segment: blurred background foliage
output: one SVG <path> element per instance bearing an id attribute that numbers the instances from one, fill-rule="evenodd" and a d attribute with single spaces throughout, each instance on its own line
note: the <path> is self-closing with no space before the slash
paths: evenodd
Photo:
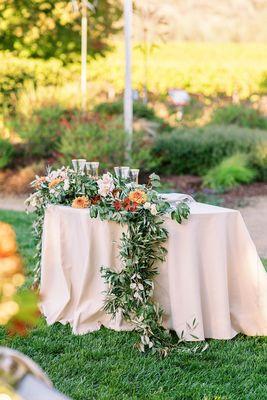
<path id="1" fill-rule="evenodd" d="M 192 0 L 185 3 L 170 0 L 163 4 L 156 0 L 149 0 L 150 8 L 145 8 L 148 3 L 135 1 L 133 67 L 133 85 L 137 99 L 134 104 L 133 166 L 141 168 L 144 173 L 155 171 L 163 175 L 193 175 L 201 177 L 203 185 L 220 191 L 242 183 L 267 181 L 267 45 L 263 43 L 265 27 L 258 22 L 258 32 L 245 30 L 234 23 L 242 15 L 247 19 L 250 12 L 259 22 L 267 10 L 264 4 L 247 1 L 249 9 L 237 10 L 236 5 L 231 6 L 232 20 L 227 19 L 228 2 L 222 0 L 220 7 L 209 0 L 203 0 L 200 4 L 209 3 L 208 11 Z M 80 16 L 73 12 L 70 1 L 22 0 L 0 1 L 0 190 L 19 193 L 26 190 L 28 182 L 48 164 L 69 163 L 72 157 L 84 157 L 91 160 L 100 160 L 104 169 L 124 162 L 123 102 L 124 74 L 124 52 L 121 33 L 122 19 L 122 3 L 111 0 L 99 0 L 95 13 L 89 11 L 88 96 L 87 113 L 82 113 L 80 107 Z M 190 94 L 191 101 L 183 107 L 175 107 L 168 93 L 171 88 L 184 89 Z M 200 14 L 206 13 L 205 30 L 201 21 L 197 20 L 189 36 L 185 23 L 196 7 Z M 173 27 L 173 18 L 181 22 L 178 38 Z M 221 15 L 223 23 L 214 24 L 214 15 Z M 235 42 L 217 43 L 218 38 Z M 229 30 L 224 29 L 227 21 Z M 187 41 L 178 42 L 179 38 Z"/>
<path id="2" fill-rule="evenodd" d="M 56 1 L 52 0 L 39 1 L 19 0 L 0 0 L 0 49 L 11 51 L 15 54 L 21 57 L 29 57 L 46 59 L 53 58 L 59 59 L 66 64 L 71 61 L 77 61 L 80 50 L 80 13 L 73 10 L 71 1 L 67 0 Z M 90 37 L 89 56 L 94 57 L 98 54 L 103 54 L 110 49 L 110 44 L 109 39 L 111 34 L 115 34 L 118 29 L 114 24 L 120 19 L 122 11 L 121 4 L 115 0 L 98 0 L 98 5 L 95 12 L 90 14 L 89 22 L 90 28 Z"/>

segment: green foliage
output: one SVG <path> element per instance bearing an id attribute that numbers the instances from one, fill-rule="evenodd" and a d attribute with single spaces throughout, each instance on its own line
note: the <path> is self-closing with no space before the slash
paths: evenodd
<path id="1" fill-rule="evenodd" d="M 40 1 L 16 0 L 10 0 L 8 1 L 0 0 L 0 48 L 11 51 L 20 56 L 48 59 L 49 58 L 56 58 L 61 59 L 65 64 L 67 61 L 77 59 L 77 55 L 80 51 L 81 42 L 80 37 L 81 25 L 80 27 L 81 17 L 80 12 L 73 12 L 71 1 L 67 0 L 56 1 L 52 0 Z M 116 23 L 121 16 L 121 6 L 119 2 L 112 0 L 98 0 L 95 12 L 89 12 L 89 24 L 94 27 L 90 31 L 90 47 L 89 45 L 90 56 L 94 56 L 97 54 L 103 54 L 110 48 L 108 40 L 109 35 L 118 31 Z"/>
<path id="2" fill-rule="evenodd" d="M 203 181 L 204 185 L 209 187 L 218 191 L 230 189 L 236 186 L 241 183 L 250 183 L 255 177 L 255 171 L 248 166 L 249 162 L 249 157 L 244 154 L 238 153 L 223 160 L 215 167 L 210 170 L 205 176 Z"/>
<path id="3" fill-rule="evenodd" d="M 267 141 L 265 141 L 265 142 L 258 145 L 255 149 L 250 155 L 250 163 L 252 167 L 256 169 L 257 173 L 257 180 L 267 182 Z"/>
<path id="4" fill-rule="evenodd" d="M 97 397 L 98 400 L 116 400 L 120 399 L 129 400 L 147 399 L 152 400 L 173 399 L 177 400 L 194 399 L 213 399 L 225 397 L 232 400 L 240 400 L 244 394 L 244 384 L 247 398 L 255 400 L 263 400 L 266 396 L 266 355 L 267 337 L 246 337 L 240 334 L 233 340 L 209 340 L 209 351 L 196 355 L 186 352 L 174 351 L 165 359 L 156 358 L 151 354 L 141 357 L 132 347 L 137 338 L 137 334 L 133 332 L 117 332 L 104 328 L 91 334 L 74 336 L 68 326 L 57 324 L 49 327 L 42 318 L 42 323 L 27 337 L 10 338 L 5 335 L 4 331 L 0 330 L 1 345 L 11 347 L 24 353 L 35 360 L 45 371 L 57 389 L 61 391 L 74 400 L 82 400 Z M 31 233 L 32 215 L 20 212 L 14 212 L 0 210 L 0 220 L 10 223 L 15 227 L 18 237 L 20 251 L 22 252 L 27 270 L 27 276 L 31 275 L 34 262 L 33 257 L 35 249 Z M 194 384 L 189 384 L 194 376 Z M 31 283 L 28 279 L 27 286 Z M 264 261 L 267 268 L 267 260 Z"/>
<path id="5" fill-rule="evenodd" d="M 158 168 L 160 159 L 154 157 L 152 153 L 153 141 L 149 140 L 144 132 L 133 132 L 132 155 L 132 168 L 139 168 L 143 172 L 150 172 Z"/>
<path id="6" fill-rule="evenodd" d="M 14 154 L 14 150 L 13 146 L 8 140 L 2 139 L 0 137 L 0 169 L 3 168 L 7 167 L 11 162 L 13 158 Z"/>
<path id="7" fill-rule="evenodd" d="M 0 55 L 1 59 L 0 80 L 0 101 L 10 106 L 14 100 L 14 97 L 23 89 L 28 90 L 29 87 L 44 86 L 51 85 L 56 86 L 61 85 L 66 82 L 71 78 L 71 70 L 64 68 L 61 61 L 54 59 L 49 61 L 28 59 L 21 57 L 15 57 L 11 53 L 5 52 L 1 52 Z"/>
<path id="8" fill-rule="evenodd" d="M 252 128 L 267 129 L 267 118 L 262 115 L 258 110 L 241 105 L 235 105 L 233 104 L 228 106 L 216 109 L 212 117 L 211 122 L 215 124 L 230 125 L 234 124 L 243 127 Z"/>
<path id="9" fill-rule="evenodd" d="M 106 102 L 98 104 L 95 108 L 95 111 L 98 112 L 103 115 L 118 115 L 123 114 L 123 104 L 122 100 L 116 100 L 118 101 L 110 102 Z M 152 108 L 140 101 L 135 101 L 133 104 L 133 113 L 135 117 L 140 118 L 145 118 L 149 120 L 156 120 L 157 118 L 155 112 Z"/>
<path id="10" fill-rule="evenodd" d="M 15 129 L 17 134 L 24 140 L 25 144 L 26 152 L 35 158 L 41 159 L 44 158 L 48 158 L 55 155 L 55 153 L 58 149 L 61 139 L 63 133 L 70 123 L 71 113 L 57 106 L 50 107 L 34 110 L 32 116 L 28 117 L 19 117 L 10 122 Z"/>
<path id="11" fill-rule="evenodd" d="M 74 124 L 65 130 L 62 136 L 61 143 L 59 147 L 59 151 L 61 155 L 60 161 L 68 166 L 71 162 L 71 159 L 78 158 L 85 158 L 89 161 L 101 161 L 101 168 L 111 168 L 116 165 L 122 165 L 124 160 L 124 148 L 125 134 L 119 123 L 116 127 L 116 123 L 101 127 L 95 122 L 85 122 Z"/>
<path id="12" fill-rule="evenodd" d="M 211 168 L 217 165 L 221 160 L 238 152 L 251 153 L 259 146 L 263 146 L 267 140 L 267 134 L 260 130 L 254 130 L 232 126 L 214 126 L 199 128 L 182 128 L 175 131 L 171 134 L 167 133 L 158 137 L 152 152 L 154 156 L 160 159 L 158 170 L 163 174 L 190 174 L 203 175 Z"/>

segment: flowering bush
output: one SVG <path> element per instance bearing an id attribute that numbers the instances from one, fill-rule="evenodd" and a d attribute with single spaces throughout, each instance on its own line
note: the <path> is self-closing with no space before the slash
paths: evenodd
<path id="1" fill-rule="evenodd" d="M 120 255 L 123 269 L 117 273 L 111 268 L 102 265 L 101 272 L 107 283 L 107 292 L 105 310 L 114 316 L 119 313 L 127 320 L 134 324 L 141 335 L 141 341 L 136 346 L 143 352 L 148 347 L 165 355 L 172 342 L 171 337 L 162 327 L 162 311 L 160 306 L 154 303 L 153 297 L 154 287 L 153 279 L 158 273 L 155 263 L 164 260 L 166 253 L 166 249 L 163 245 L 168 237 L 168 233 L 163 226 L 163 217 L 167 214 L 180 223 L 189 216 L 189 206 L 183 201 L 173 208 L 155 189 L 159 184 L 159 176 L 152 174 L 147 185 L 142 185 L 115 177 L 109 173 L 104 174 L 99 180 L 88 177 L 84 172 L 76 172 L 69 168 L 64 167 L 56 171 L 49 171 L 46 177 L 37 177 L 32 184 L 36 191 L 28 198 L 27 204 L 35 207 L 37 216 L 34 226 L 37 242 L 37 257 L 36 278 L 39 279 L 42 229 L 45 208 L 50 204 L 62 204 L 78 208 L 88 208 L 91 218 L 98 217 L 102 220 L 111 220 L 123 224 L 127 224 L 128 230 L 121 237 Z"/>

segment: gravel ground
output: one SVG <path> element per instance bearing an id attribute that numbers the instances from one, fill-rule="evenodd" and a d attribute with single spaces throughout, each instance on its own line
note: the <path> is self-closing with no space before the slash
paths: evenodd
<path id="1" fill-rule="evenodd" d="M 258 251 L 259 255 L 263 258 L 267 258 L 267 196 L 256 196 L 254 197 L 250 197 L 246 199 L 247 206 L 239 208 L 239 212 L 240 211 L 245 221 L 249 231 Z M 24 202 L 27 197 L 0 197 L 0 209 L 14 210 L 19 211 L 24 211 L 25 209 Z"/>

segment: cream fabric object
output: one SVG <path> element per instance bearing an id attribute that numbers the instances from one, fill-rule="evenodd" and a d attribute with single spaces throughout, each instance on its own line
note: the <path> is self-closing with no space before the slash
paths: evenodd
<path id="1" fill-rule="evenodd" d="M 155 299 L 163 307 L 165 315 L 164 325 L 176 331 L 179 336 L 183 330 L 187 340 L 193 340 L 191 333 L 201 341 L 205 338 L 232 339 L 239 331 L 249 335 L 267 335 L 267 276 L 241 216 L 237 211 L 194 202 L 190 203 L 191 213 L 189 220 L 180 225 L 166 216 L 165 225 L 169 233 L 169 238 L 166 244 L 168 254 L 165 262 L 159 265 L 159 274 L 155 283 Z M 101 325 L 117 330 L 127 330 L 133 328 L 118 317 L 113 319 L 103 311 L 106 285 L 100 273 L 101 265 L 119 269 L 120 261 L 118 256 L 120 239 L 123 228 L 118 223 L 90 219 L 88 209 L 75 209 L 63 206 L 49 206 L 46 212 L 44 224 L 41 281 L 42 310 L 49 325 L 58 321 L 64 324 L 70 323 L 74 334 L 84 334 L 99 329 Z M 195 317 L 198 326 L 192 331 L 188 330 L 187 323 L 191 324 Z"/>

